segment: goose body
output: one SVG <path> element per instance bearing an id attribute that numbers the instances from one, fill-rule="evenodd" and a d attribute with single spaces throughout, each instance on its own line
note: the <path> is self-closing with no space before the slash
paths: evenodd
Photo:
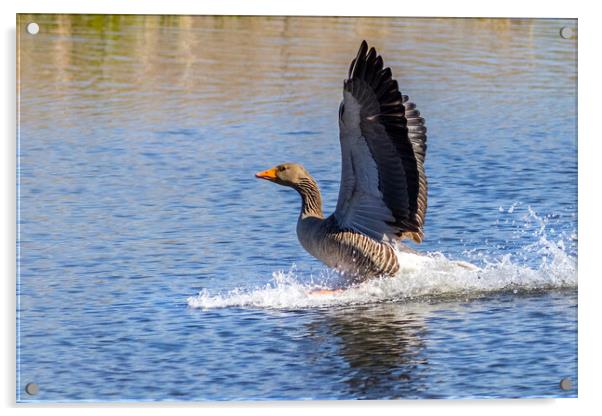
<path id="1" fill-rule="evenodd" d="M 297 227 L 297 235 L 302 245 L 308 252 L 328 266 L 337 270 L 355 279 L 383 275 L 394 275 L 400 267 L 393 247 L 389 244 L 376 241 L 360 233 L 349 230 L 341 229 L 333 215 L 318 223 L 299 219 Z"/>
<path id="2" fill-rule="evenodd" d="M 339 111 L 340 140 L 342 163 L 341 182 L 336 211 L 325 219 L 322 210 L 322 199 L 317 183 L 302 165 L 286 163 L 256 174 L 257 177 L 296 189 L 302 198 L 301 210 L 297 224 L 297 236 L 304 249 L 327 265 L 357 280 L 378 276 L 394 275 L 400 268 L 396 250 L 415 252 L 399 241 L 408 238 L 418 242 L 422 241 L 424 220 L 427 204 L 427 184 L 424 169 L 426 146 L 426 130 L 423 119 L 413 103 L 409 102 L 407 96 L 401 94 L 389 68 L 383 68 L 383 59 L 364 41 L 350 67 L 348 79 L 344 81 L 343 98 Z"/>

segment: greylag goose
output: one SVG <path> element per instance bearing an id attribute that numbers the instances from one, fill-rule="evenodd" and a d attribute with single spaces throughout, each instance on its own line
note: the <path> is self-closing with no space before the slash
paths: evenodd
<path id="1" fill-rule="evenodd" d="M 301 245 L 312 255 L 324 263 L 356 281 L 370 277 L 394 275 L 400 268 L 395 250 L 414 251 L 399 242 L 404 238 L 420 243 L 423 238 L 423 226 L 427 205 L 427 182 L 424 170 L 426 146 L 426 129 L 415 104 L 408 101 L 408 97 L 401 94 L 389 68 L 383 68 L 383 58 L 363 40 L 356 58 L 351 62 L 348 77 L 344 82 L 343 97 L 339 110 L 339 119 L 342 166 L 340 189 L 335 213 L 325 218 L 322 209 L 322 199 L 317 183 L 304 167 L 295 163 L 285 163 L 258 173 L 256 177 L 295 189 L 301 196 L 302 202 L 296 230 Z"/>

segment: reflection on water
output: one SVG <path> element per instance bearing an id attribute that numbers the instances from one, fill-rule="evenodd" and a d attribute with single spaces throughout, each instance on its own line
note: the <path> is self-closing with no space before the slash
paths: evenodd
<path id="1" fill-rule="evenodd" d="M 546 88 L 556 74 L 563 82 L 554 81 L 554 86 L 572 91 L 576 77 L 574 65 L 575 49 L 570 41 L 549 45 L 541 42 L 547 37 L 558 36 L 556 23 L 547 25 L 545 21 L 510 19 L 438 19 L 262 17 L 258 18 L 171 16 L 63 16 L 35 18 L 42 26 L 41 37 L 21 36 L 21 77 L 29 81 L 21 90 L 25 101 L 34 95 L 28 86 L 36 85 L 35 96 L 61 98 L 57 103 L 79 104 L 70 111 L 85 110 L 94 100 L 114 108 L 110 115 L 98 108 L 92 114 L 114 122 L 131 120 L 129 111 L 140 111 L 139 116 L 172 124 L 191 123 L 189 111 L 178 111 L 195 104 L 202 105 L 204 120 L 236 125 L 251 115 L 262 114 L 275 103 L 298 102 L 320 104 L 316 97 L 338 101 L 340 93 L 330 98 L 330 91 L 339 89 L 346 68 L 357 47 L 357 39 L 368 39 L 386 53 L 387 63 L 403 77 L 405 84 L 422 89 L 469 87 L 491 91 L 503 86 L 508 95 L 523 88 Z M 544 77 L 518 69 L 538 66 L 553 53 L 553 59 L 546 60 L 547 70 L 553 72 Z M 37 115 L 36 121 L 51 120 L 52 110 Z M 304 106 L 289 110 L 293 116 L 312 110 Z M 467 84 L 469 76 L 484 82 Z M 203 105 L 213 100 L 222 104 L 213 106 Z M 150 99 L 160 93 L 161 102 Z M 167 114 L 159 108 L 171 108 Z"/>
<path id="2" fill-rule="evenodd" d="M 516 297 L 503 295 L 469 302 L 393 303 L 286 311 L 234 308 L 189 311 L 185 300 L 205 288 L 210 294 L 266 286 L 275 271 L 298 267 L 299 276 L 319 276 L 324 267 L 300 248 L 294 230 L 299 201 L 294 193 L 266 186 L 252 178 L 255 171 L 285 161 L 302 162 L 321 184 L 326 213 L 335 207 L 340 173 L 337 112 L 344 76 L 362 38 L 377 47 L 405 92 L 418 104 L 430 132 L 426 167 L 430 184 L 425 243 L 419 248 L 473 261 L 511 256 L 510 264 L 536 268 L 544 261 L 538 250 L 521 250 L 543 239 L 528 215 L 530 206 L 547 223 L 545 244 L 558 244 L 567 255 L 576 256 L 576 40 L 561 39 L 558 28 L 577 24 L 572 20 L 165 16 L 21 15 L 18 22 L 20 299 L 18 396 L 23 401 L 22 386 L 33 380 L 41 386 L 36 400 L 179 400 L 575 396 L 577 391 L 561 392 L 557 387 L 560 375 L 576 379 L 576 296 L 572 291 Z M 24 23 L 36 20 L 41 30 L 35 37 L 24 32 Z"/>
<path id="3" fill-rule="evenodd" d="M 424 374 L 428 371 L 428 358 L 422 353 L 425 346 L 423 339 L 425 329 L 424 322 L 405 306 L 398 304 L 383 304 L 376 306 L 338 309 L 326 314 L 322 323 L 313 324 L 328 326 L 329 339 L 338 339 L 340 343 L 339 355 L 349 364 L 349 377 L 345 381 L 349 388 L 349 393 L 352 397 L 363 398 L 386 398 L 383 386 L 396 386 L 389 392 L 390 398 L 400 398 L 415 395 L 419 392 L 428 392 Z M 392 395 L 392 391 L 399 393 Z"/>

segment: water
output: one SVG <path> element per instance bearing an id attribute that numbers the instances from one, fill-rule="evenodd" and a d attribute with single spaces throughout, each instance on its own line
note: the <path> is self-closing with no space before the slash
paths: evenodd
<path id="1" fill-rule="evenodd" d="M 37 21 L 42 29 L 36 37 L 20 33 L 19 255 L 17 397 L 19 401 L 460 398 L 577 396 L 577 274 L 576 41 L 561 39 L 559 29 L 577 22 L 559 20 L 267 18 L 22 15 L 21 22 Z M 401 277 L 371 281 L 340 294 L 310 297 L 309 289 L 335 287 L 339 278 L 302 250 L 294 232 L 300 201 L 293 191 L 254 179 L 255 172 L 289 160 L 301 163 L 319 180 L 327 213 L 336 205 L 340 167 L 337 118 L 343 78 L 362 38 L 376 46 L 400 83 L 425 116 L 429 130 L 426 168 L 430 185 L 424 243 L 415 248 L 431 254 L 420 264 L 409 264 Z M 31 381 L 40 385 L 39 395 L 29 397 L 22 388 Z M 574 388 L 566 392 L 559 389 L 560 378 L 571 377 Z M 474 263 L 477 272 L 454 266 L 454 260 Z"/>

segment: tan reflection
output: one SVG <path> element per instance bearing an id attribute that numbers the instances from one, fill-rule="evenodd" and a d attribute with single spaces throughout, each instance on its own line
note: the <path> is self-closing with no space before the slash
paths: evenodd
<path id="1" fill-rule="evenodd" d="M 361 39 L 367 39 L 383 51 L 388 63 L 400 79 L 418 78 L 413 85 L 431 85 L 433 80 L 419 78 L 430 69 L 436 74 L 442 67 L 440 83 L 455 82 L 458 76 L 470 71 L 472 77 L 488 82 L 503 82 L 510 85 L 520 80 L 522 68 L 537 63 L 537 54 L 550 55 L 559 74 L 555 79 L 575 78 L 575 42 L 556 42 L 558 25 L 576 23 L 572 21 L 541 21 L 530 19 L 460 19 L 287 17 L 98 15 L 20 15 L 20 22 L 35 20 L 40 23 L 42 30 L 39 36 L 20 36 L 20 71 L 24 102 L 35 95 L 46 96 L 66 107 L 83 104 L 77 100 L 81 98 L 116 106 L 113 116 L 116 122 L 127 120 L 132 111 L 138 113 L 156 110 L 158 102 L 173 110 L 172 114 L 157 110 L 157 122 L 177 122 L 182 108 L 201 108 L 205 121 L 231 113 L 244 119 L 257 103 L 285 105 L 293 93 L 298 103 L 291 111 L 303 111 L 304 105 L 322 97 L 336 104 L 342 80 Z M 60 118 L 63 108 L 54 106 L 35 116 L 41 121 Z M 542 39 L 555 47 L 547 49 Z"/>

